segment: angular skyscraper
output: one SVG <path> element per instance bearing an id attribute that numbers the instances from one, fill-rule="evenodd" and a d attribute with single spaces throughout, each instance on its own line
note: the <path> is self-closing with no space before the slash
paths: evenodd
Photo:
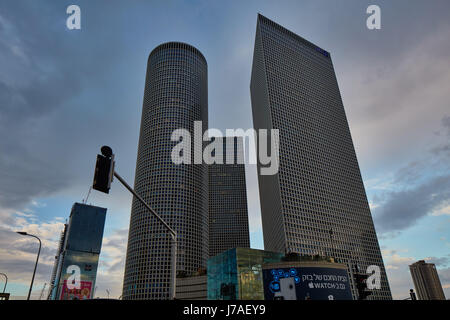
<path id="1" fill-rule="evenodd" d="M 172 149 L 178 142 L 171 141 L 172 132 L 177 129 L 187 129 L 194 137 L 194 121 L 202 121 L 202 130 L 206 131 L 208 118 L 207 75 L 207 63 L 201 52 L 192 46 L 184 43 L 170 42 L 157 47 L 149 54 L 147 70 L 135 178 L 135 190 L 177 233 L 178 248 L 177 261 L 177 271 L 194 272 L 206 265 L 208 254 L 208 170 L 207 164 L 173 164 L 171 156 Z M 165 227 L 144 208 L 135 198 L 132 205 L 122 299 L 169 299 L 171 268 L 171 254 L 170 237 Z M 192 143 L 192 158 L 194 155 L 194 143 Z"/>
<path id="2" fill-rule="evenodd" d="M 75 203 L 72 208 L 68 224 L 64 224 L 64 229 L 61 236 L 59 245 L 52 274 L 50 293 L 48 299 L 57 300 L 72 300 L 93 299 L 98 263 L 101 248 L 107 208 L 103 208 L 79 203 Z M 79 268 L 80 274 L 80 288 L 70 288 L 67 283 L 72 274 L 74 265 Z"/>
<path id="3" fill-rule="evenodd" d="M 348 265 L 350 270 L 356 263 L 364 273 L 369 265 L 378 265 L 381 270 L 381 290 L 375 290 L 373 299 L 392 299 L 377 238 L 340 93 L 331 58 L 329 53 L 263 16 L 258 14 L 251 81 L 251 94 L 254 128 L 259 129 L 279 129 L 279 172 L 274 175 L 260 175 L 260 166 L 258 161 L 258 176 L 265 250 L 306 254 L 327 254 Z M 356 289 L 352 288 L 354 298 L 357 294 Z"/>
<path id="4" fill-rule="evenodd" d="M 238 159 L 243 159 L 244 155 L 243 150 L 243 141 L 242 137 L 223 137 L 223 164 L 213 164 L 209 166 L 209 255 L 212 257 L 226 250 L 238 247 L 249 248 L 250 244 L 248 215 L 247 198 L 245 176 L 245 166 L 243 162 L 238 163 Z M 233 164 L 226 164 L 227 144 L 227 139 L 232 149 L 230 155 L 233 154 Z"/>

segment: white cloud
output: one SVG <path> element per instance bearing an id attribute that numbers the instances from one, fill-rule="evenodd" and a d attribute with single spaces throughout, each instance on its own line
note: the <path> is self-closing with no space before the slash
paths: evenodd
<path id="1" fill-rule="evenodd" d="M 122 288 L 126 255 L 128 231 L 127 229 L 118 229 L 113 231 L 112 236 L 104 237 L 103 241 L 102 250 L 99 261 L 99 267 L 97 275 L 96 290 L 95 297 L 102 297 L 104 298 L 108 296 L 106 290 L 109 290 L 111 298 L 118 298 L 122 293 Z"/>
<path id="2" fill-rule="evenodd" d="M 404 256 L 398 253 L 405 253 L 409 250 L 405 249 L 401 249 L 397 250 L 389 249 L 383 249 L 382 253 L 386 268 L 387 275 L 390 286 L 393 299 L 399 300 L 407 298 L 409 295 L 409 290 L 414 287 L 412 281 L 409 270 L 409 265 L 414 262 L 414 257 Z"/>
<path id="3" fill-rule="evenodd" d="M 450 198 L 449 201 L 448 201 L 444 204 L 435 209 L 431 214 L 431 215 L 435 216 L 446 215 L 450 215 Z"/>
<path id="4" fill-rule="evenodd" d="M 23 231 L 38 236 L 42 243 L 42 247 L 37 271 L 33 288 L 32 298 L 39 298 L 44 283 L 49 283 L 52 268 L 60 234 L 63 228 L 63 223 L 55 219 L 46 222 L 38 221 L 34 214 L 24 213 L 23 211 L 19 211 L 0 209 L 0 270 L 8 275 L 8 287 L 12 284 L 18 285 L 24 288 L 22 292 L 11 292 L 11 299 L 26 298 L 26 289 L 28 288 L 30 279 L 36 259 L 38 248 L 38 241 L 34 238 L 17 234 L 16 231 Z"/>

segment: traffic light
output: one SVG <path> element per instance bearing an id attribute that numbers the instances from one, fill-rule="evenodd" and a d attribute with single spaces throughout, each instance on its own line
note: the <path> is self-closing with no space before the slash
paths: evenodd
<path id="1" fill-rule="evenodd" d="M 368 296 L 372 294 L 372 291 L 367 289 L 367 281 L 368 275 L 363 273 L 354 273 L 354 278 L 356 283 L 356 287 L 358 292 L 358 300 L 365 300 Z"/>
<path id="2" fill-rule="evenodd" d="M 107 146 L 103 146 L 101 149 L 102 155 L 98 154 L 95 169 L 93 184 L 93 189 L 106 193 L 109 193 L 109 191 L 113 177 L 114 171 L 114 156 L 111 148 Z"/>

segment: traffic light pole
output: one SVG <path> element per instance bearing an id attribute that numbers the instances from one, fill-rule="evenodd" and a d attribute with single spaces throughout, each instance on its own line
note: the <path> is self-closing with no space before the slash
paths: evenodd
<path id="1" fill-rule="evenodd" d="M 171 280 L 170 295 L 171 299 L 175 299 L 176 285 L 176 267 L 177 245 L 177 235 L 175 231 L 152 209 L 125 181 L 114 169 L 113 174 L 140 202 L 167 228 L 171 236 Z"/>

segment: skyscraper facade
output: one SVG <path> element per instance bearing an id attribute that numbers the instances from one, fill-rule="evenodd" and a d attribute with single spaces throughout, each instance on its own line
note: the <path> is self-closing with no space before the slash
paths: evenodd
<path id="1" fill-rule="evenodd" d="M 445 297 L 441 283 L 436 269 L 435 264 L 427 263 L 423 260 L 421 260 L 416 262 L 409 266 L 411 274 L 417 294 L 419 300 L 445 300 Z"/>
<path id="2" fill-rule="evenodd" d="M 338 262 L 347 264 L 351 275 L 353 265 L 358 265 L 362 272 L 370 265 L 377 265 L 381 271 L 381 290 L 374 290 L 373 299 L 392 299 L 379 246 L 340 93 L 330 54 L 326 51 L 261 15 L 258 15 L 250 86 L 254 127 L 258 129 L 279 129 L 279 172 L 274 175 L 258 175 L 265 251 L 296 252 L 302 254 L 322 254 L 334 256 Z M 352 287 L 353 296 L 357 297 L 357 291 Z M 261 166 L 258 161 L 258 173 Z"/>
<path id="3" fill-rule="evenodd" d="M 83 204 L 75 203 L 72 208 L 68 224 L 65 224 L 62 232 L 53 270 L 52 275 L 49 299 L 56 300 L 72 300 L 93 299 L 98 263 L 102 243 L 105 219 L 107 210 L 104 208 Z M 80 284 L 79 288 L 71 288 L 67 282 L 76 268 L 80 273 Z"/>
<path id="4" fill-rule="evenodd" d="M 173 131 L 180 128 L 187 129 L 194 137 L 194 121 L 202 121 L 202 130 L 206 131 L 208 123 L 207 61 L 199 50 L 188 44 L 176 42 L 168 42 L 157 47 L 150 53 L 148 61 L 135 178 L 135 190 L 177 233 L 178 248 L 177 259 L 177 270 L 190 273 L 206 266 L 208 255 L 208 170 L 207 164 L 173 164 L 171 157 L 172 148 L 179 142 L 170 141 Z M 135 198 L 132 205 L 125 270 L 123 288 L 123 299 L 169 299 L 171 256 L 170 237 L 163 225 L 146 210 Z M 191 153 L 194 157 L 193 143 Z"/>
<path id="5" fill-rule="evenodd" d="M 62 253 L 64 248 L 65 237 L 67 232 L 67 223 L 65 223 L 64 226 L 63 230 L 60 235 L 60 239 L 55 257 L 54 265 L 52 270 L 52 274 L 51 276 L 49 293 L 47 298 L 48 300 L 53 299 L 54 299 L 54 289 L 59 279 L 57 279 L 58 268 L 62 257 Z"/>
<path id="6" fill-rule="evenodd" d="M 209 253 L 210 257 L 214 256 L 226 250 L 238 247 L 247 248 L 251 247 L 250 246 L 247 199 L 245 175 L 245 166 L 243 162 L 239 163 L 238 159 L 243 159 L 244 155 L 243 148 L 243 141 L 242 137 L 226 137 L 222 138 L 223 144 L 222 164 L 211 164 L 209 167 Z M 229 159 L 233 159 L 232 164 L 226 163 L 227 147 L 227 143 L 231 150 Z"/>

